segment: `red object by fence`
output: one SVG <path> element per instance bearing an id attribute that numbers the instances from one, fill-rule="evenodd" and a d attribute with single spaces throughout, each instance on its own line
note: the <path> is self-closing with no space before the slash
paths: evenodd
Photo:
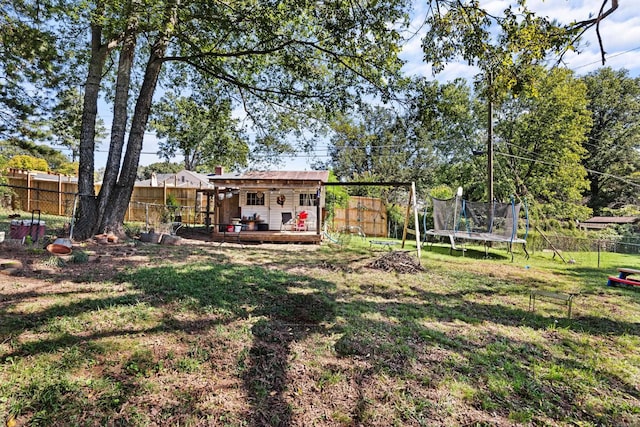
<path id="1" fill-rule="evenodd" d="M 11 239 L 22 239 L 27 236 L 31 236 L 32 240 L 37 240 L 45 236 L 45 222 L 43 221 L 19 220 L 12 220 L 10 225 L 10 229 L 9 234 Z"/>

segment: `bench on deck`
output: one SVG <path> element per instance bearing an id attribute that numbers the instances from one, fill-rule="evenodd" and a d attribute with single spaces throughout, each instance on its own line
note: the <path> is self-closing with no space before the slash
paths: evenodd
<path id="1" fill-rule="evenodd" d="M 575 294 L 566 294 L 540 290 L 534 290 L 530 292 L 529 307 L 529 311 L 535 312 L 535 305 L 536 299 L 541 299 L 555 304 L 567 306 L 567 318 L 570 319 L 572 311 L 572 302 Z"/>

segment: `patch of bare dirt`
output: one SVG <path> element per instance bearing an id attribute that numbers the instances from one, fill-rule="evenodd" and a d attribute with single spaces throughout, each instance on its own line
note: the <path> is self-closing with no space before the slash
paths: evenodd
<path id="1" fill-rule="evenodd" d="M 0 282 L 15 282 L 18 278 L 22 283 L 27 278 L 55 281 L 86 282 L 111 280 L 124 270 L 137 265 L 146 265 L 153 259 L 169 259 L 173 253 L 180 250 L 175 247 L 155 244 L 143 244 L 136 240 L 122 241 L 113 243 L 94 239 L 74 243 L 70 254 L 58 254 L 52 253 L 40 245 L 28 245 L 6 242 L 0 244 Z M 182 239 L 180 245 L 204 244 L 200 241 Z"/>

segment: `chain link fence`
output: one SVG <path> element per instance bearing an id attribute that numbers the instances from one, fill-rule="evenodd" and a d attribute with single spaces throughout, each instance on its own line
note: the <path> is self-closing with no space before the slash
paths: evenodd
<path id="1" fill-rule="evenodd" d="M 532 251 L 552 250 L 554 248 L 567 252 L 596 252 L 600 251 L 616 253 L 631 254 L 640 254 L 640 237 L 626 236 L 613 237 L 609 236 L 605 238 L 597 237 L 592 238 L 571 236 L 546 233 L 545 238 L 538 234 L 533 234 L 528 237 L 527 242 L 528 248 Z"/>
<path id="2" fill-rule="evenodd" d="M 168 231 L 174 222 L 178 222 L 187 225 L 196 226 L 206 224 L 206 206 L 202 206 L 205 198 L 194 189 L 153 187 L 149 188 L 135 189 L 125 215 L 125 221 L 143 223 L 146 230 Z M 17 211 L 54 215 L 71 218 L 78 193 L 71 191 L 62 191 L 39 187 L 2 184 L 1 187 L 4 191 L 0 198 L 0 205 L 6 209 Z M 167 195 L 172 195 L 173 204 L 163 203 L 168 199 Z"/>
<path id="3" fill-rule="evenodd" d="M 527 239 L 527 246 L 531 253 L 540 252 L 551 253 L 553 257 L 558 256 L 566 262 L 575 263 L 579 263 L 584 266 L 600 268 L 610 254 L 640 255 L 640 236 L 636 237 L 632 235 L 600 237 L 602 236 L 586 237 L 569 236 L 547 232 L 543 235 L 536 233 L 531 234 Z M 640 257 L 637 262 L 640 264 Z"/>
<path id="4" fill-rule="evenodd" d="M 178 225 L 194 227 L 205 224 L 205 213 L 197 210 L 191 206 L 180 206 L 132 201 L 129 205 L 129 214 L 133 217 L 137 218 L 137 222 L 144 222 L 145 231 L 154 231 L 158 233 L 171 233 Z"/>

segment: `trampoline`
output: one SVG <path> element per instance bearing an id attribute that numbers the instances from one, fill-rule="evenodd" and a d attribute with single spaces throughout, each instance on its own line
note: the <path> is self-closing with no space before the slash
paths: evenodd
<path id="1" fill-rule="evenodd" d="M 498 202 L 490 203 L 466 201 L 459 197 L 445 200 L 432 198 L 434 228 L 425 231 L 425 235 L 448 238 L 451 246 L 450 251 L 457 250 L 456 242 L 475 241 L 483 242 L 485 249 L 485 256 L 488 256 L 488 246 L 492 243 L 505 243 L 513 261 L 513 244 L 521 244 L 528 260 L 529 254 L 526 247 L 526 239 L 528 232 L 528 217 L 525 223 L 524 237 L 520 238 L 517 234 L 518 228 L 518 221 L 522 205 L 512 199 L 510 203 L 502 203 Z"/>

